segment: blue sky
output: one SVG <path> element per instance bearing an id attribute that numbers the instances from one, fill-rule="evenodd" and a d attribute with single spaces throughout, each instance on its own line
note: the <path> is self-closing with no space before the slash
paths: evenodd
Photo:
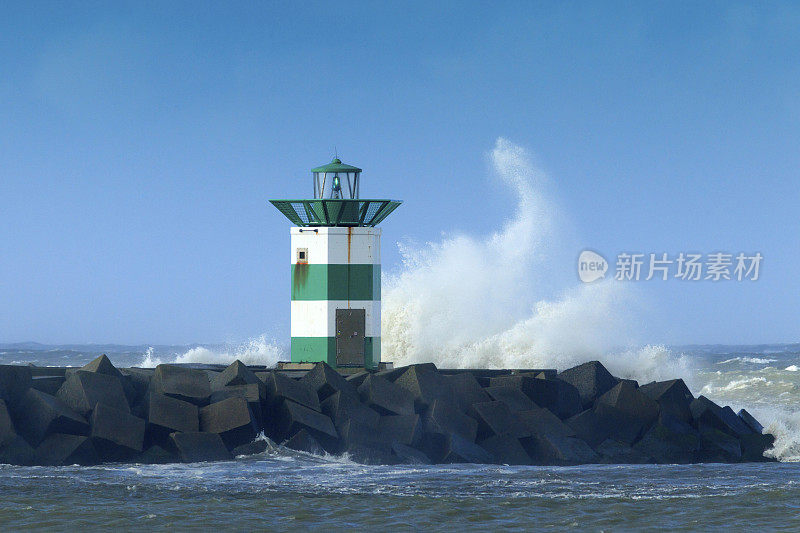
<path id="1" fill-rule="evenodd" d="M 54 3 L 16 2 L 0 7 L 0 341 L 162 343 L 238 341 L 264 333 L 280 340 L 288 336 L 288 223 L 266 200 L 308 195 L 311 168 L 329 161 L 335 146 L 344 161 L 364 168 L 362 196 L 398 198 L 406 202 L 384 224 L 384 270 L 400 269 L 396 241 L 427 242 L 456 231 L 477 235 L 493 233 L 511 213 L 514 194 L 493 180 L 486 157 L 501 136 L 528 150 L 549 177 L 568 238 L 549 266 L 566 283 L 576 284 L 575 258 L 586 247 L 612 258 L 619 252 L 762 252 L 762 278 L 752 283 L 640 282 L 637 286 L 651 313 L 641 319 L 651 342 L 684 343 L 791 342 L 800 339 L 800 218 L 796 215 L 800 198 L 800 9 L 789 3 L 714 2 L 624 3 L 518 2 L 336 3 Z"/>

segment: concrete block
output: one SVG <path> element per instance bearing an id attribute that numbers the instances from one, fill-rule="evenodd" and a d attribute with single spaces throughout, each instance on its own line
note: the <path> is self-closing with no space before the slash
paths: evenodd
<path id="1" fill-rule="evenodd" d="M 722 408 L 704 396 L 700 396 L 690 404 L 691 413 L 697 427 L 702 431 L 706 428 L 711 428 L 719 430 L 734 436 L 738 436 L 751 433 L 752 429 L 748 426 L 729 408 Z"/>
<path id="2" fill-rule="evenodd" d="M 175 454 L 157 445 L 153 445 L 143 452 L 135 456 L 132 460 L 133 463 L 144 464 L 167 464 L 179 462 L 179 457 Z"/>
<path id="3" fill-rule="evenodd" d="M 201 406 L 206 404 L 211 393 L 210 383 L 206 373 L 200 370 L 174 365 L 161 364 L 156 367 L 151 383 L 151 388 L 154 392 L 196 405 Z"/>
<path id="4" fill-rule="evenodd" d="M 83 416 L 89 416 L 97 403 L 102 403 L 124 412 L 131 412 L 120 380 L 116 377 L 98 373 L 79 370 L 68 374 L 66 380 L 57 393 L 56 397 L 75 411 Z"/>
<path id="5" fill-rule="evenodd" d="M 28 366 L 12 365 L 0 365 L 0 399 L 4 400 L 8 405 L 12 408 L 22 399 L 27 389 L 31 386 L 32 376 L 31 370 Z"/>
<path id="6" fill-rule="evenodd" d="M 65 376 L 33 376 L 31 383 L 31 388 L 44 392 L 51 395 L 55 396 L 65 380 Z"/>
<path id="7" fill-rule="evenodd" d="M 662 425 L 671 431 L 678 434 L 697 433 L 697 430 L 689 424 L 678 418 L 668 411 L 664 411 L 659 414 L 658 423 Z"/>
<path id="8" fill-rule="evenodd" d="M 383 370 L 374 374 L 388 381 L 393 382 L 406 371 L 410 368 L 407 364 L 406 366 L 402 366 Z M 423 363 L 415 366 L 427 367 L 436 370 L 435 364 L 431 363 Z"/>
<path id="9" fill-rule="evenodd" d="M 537 378 L 530 375 L 518 374 L 514 375 L 494 377 L 490 379 L 490 386 L 507 386 L 519 389 L 529 397 L 536 405 L 549 409 L 560 418 L 564 419 L 573 416 L 581 411 L 581 404 L 580 395 L 575 387 L 559 379 L 549 379 Z"/>
<path id="10" fill-rule="evenodd" d="M 657 420 L 660 410 L 658 403 L 651 399 L 640 391 L 627 382 L 622 381 L 597 399 L 597 404 L 603 404 L 612 407 L 629 416 L 643 425 L 649 427 Z"/>
<path id="11" fill-rule="evenodd" d="M 463 413 L 451 403 L 443 400 L 435 400 L 431 406 L 427 409 L 423 417 L 423 428 L 425 432 L 446 434 L 444 435 L 457 434 L 462 438 L 470 442 L 474 442 L 476 438 L 478 425 L 477 421 Z"/>
<path id="12" fill-rule="evenodd" d="M 576 433 L 573 429 L 562 421 L 550 411 L 547 409 L 536 407 L 526 411 L 520 411 L 516 413 L 517 418 L 520 422 L 520 430 L 523 436 L 530 436 L 538 434 L 551 434 L 563 437 L 575 437 Z"/>
<path id="13" fill-rule="evenodd" d="M 262 407 L 266 397 L 266 389 L 264 384 L 259 380 L 257 384 L 237 385 L 227 386 L 212 392 L 209 398 L 209 405 L 231 398 L 242 398 L 247 402 L 256 424 L 259 431 L 264 428 L 264 419 Z"/>
<path id="14" fill-rule="evenodd" d="M 348 376 L 345 380 L 353 384 L 356 389 L 363 383 L 367 376 L 371 375 L 371 373 L 366 371 L 362 371 Z"/>
<path id="15" fill-rule="evenodd" d="M 211 404 L 200 409 L 199 413 L 200 425 L 200 431 L 219 434 L 226 446 L 230 449 L 254 440 L 259 431 L 257 422 L 247 401 L 241 397 L 231 397 L 216 403 Z"/>
<path id="16" fill-rule="evenodd" d="M 531 381 L 536 378 L 532 376 L 525 376 L 518 374 L 508 374 L 506 375 L 494 376 L 489 379 L 489 387 L 494 387 L 503 386 L 517 389 L 525 393 L 528 397 L 536 391 L 529 385 Z"/>
<path id="17" fill-rule="evenodd" d="M 332 395 L 338 392 L 354 397 L 358 397 L 357 389 L 355 385 L 327 364 L 328 363 L 320 362 L 315 365 L 313 369 L 306 373 L 300 381 L 312 390 L 316 392 L 320 401 L 321 402 Z"/>
<path id="18" fill-rule="evenodd" d="M 36 446 L 50 433 L 64 433 L 78 435 L 89 435 L 89 425 L 85 418 L 81 416 L 55 397 L 34 389 L 28 389 L 16 408 L 12 410 L 18 432 L 31 444 Z"/>
<path id="19" fill-rule="evenodd" d="M 700 446 L 699 435 L 695 432 L 683 433 L 675 432 L 663 424 L 657 423 L 633 446 L 635 450 L 653 459 L 658 464 L 688 464 L 696 461 Z"/>
<path id="20" fill-rule="evenodd" d="M 416 445 L 420 442 L 422 435 L 422 427 L 419 415 L 393 415 L 380 417 L 378 424 L 377 432 L 382 441 L 390 443 L 398 442 L 407 446 L 412 446 Z"/>
<path id="21" fill-rule="evenodd" d="M 235 457 L 256 455 L 264 452 L 268 449 L 269 445 L 267 441 L 262 439 L 258 439 L 235 447 L 231 450 L 231 454 Z"/>
<path id="22" fill-rule="evenodd" d="M 94 447 L 90 437 L 69 434 L 53 433 L 46 437 L 36 449 L 36 464 L 57 466 L 64 465 L 92 465 L 99 464 L 101 460 Z"/>
<path id="23" fill-rule="evenodd" d="M 12 434 L 3 441 L 0 445 L 0 464 L 7 464 L 21 466 L 27 466 L 36 464 L 37 458 L 35 449 L 29 445 L 25 439 L 16 434 Z"/>
<path id="24" fill-rule="evenodd" d="M 358 389 L 359 394 L 363 403 L 376 410 L 381 414 L 387 414 L 410 415 L 415 413 L 413 396 L 405 389 L 395 384 L 375 375 L 368 375 Z"/>
<path id="25" fill-rule="evenodd" d="M 724 406 L 721 411 L 721 415 L 726 424 L 730 427 L 733 435 L 739 437 L 753 433 L 753 429 L 739 417 L 736 414 L 730 406 Z"/>
<path id="26" fill-rule="evenodd" d="M 235 397 L 242 398 L 253 406 L 261 404 L 266 398 L 266 387 L 259 379 L 259 383 L 240 385 L 235 385 L 225 386 L 213 391 L 209 398 L 209 404 L 215 403 L 226 399 Z"/>
<path id="27" fill-rule="evenodd" d="M 199 411 L 196 405 L 154 392 L 149 397 L 147 412 L 147 426 L 148 440 L 157 443 L 167 448 L 171 445 L 170 434 L 174 432 L 199 432 Z"/>
<path id="28" fill-rule="evenodd" d="M 491 454 L 497 463 L 511 465 L 527 465 L 531 464 L 531 460 L 518 438 L 508 435 L 493 435 L 479 442 L 479 445 Z"/>
<path id="29" fill-rule="evenodd" d="M 210 385 L 214 383 L 214 381 L 218 378 L 221 373 L 220 371 L 214 370 L 207 368 L 202 368 L 199 370 L 201 370 L 205 373 Z"/>
<path id="30" fill-rule="evenodd" d="M 567 426 L 573 431 L 575 436 L 589 444 L 590 446 L 595 447 L 604 441 L 609 438 L 611 431 L 597 415 L 593 409 L 588 409 L 564 421 Z"/>
<path id="31" fill-rule="evenodd" d="M 350 460 L 360 464 L 375 465 L 389 465 L 396 464 L 400 461 L 397 456 L 393 454 L 391 448 L 387 446 L 383 447 L 375 447 L 356 445 L 352 445 L 343 451 L 349 456 Z"/>
<path id="32" fill-rule="evenodd" d="M 118 369 L 114 366 L 106 355 L 103 354 L 92 361 L 81 368 L 84 371 L 98 373 L 107 375 L 121 379 L 122 375 Z"/>
<path id="33" fill-rule="evenodd" d="M 0 399 L 0 464 L 25 465 L 29 465 L 34 464 L 35 458 L 34 449 L 20 436 L 16 433 L 13 422 L 4 400 Z"/>
<path id="34" fill-rule="evenodd" d="M 282 436 L 286 438 L 290 437 L 302 429 L 309 429 L 314 437 L 325 439 L 326 437 L 330 439 L 336 439 L 338 435 L 337 431 L 329 417 L 319 412 L 285 398 L 277 412 L 277 429 Z"/>
<path id="35" fill-rule="evenodd" d="M 10 414 L 7 408 L 7 406 L 4 400 L 0 399 L 0 447 L 7 441 L 13 439 L 16 435 L 16 431 Z"/>
<path id="36" fill-rule="evenodd" d="M 518 437 L 525 436 L 524 429 L 520 421 L 505 403 L 501 401 L 490 401 L 481 403 L 473 404 L 468 414 L 478 422 L 477 433 L 477 439 L 484 439 L 491 436 L 508 436 Z"/>
<path id="37" fill-rule="evenodd" d="M 134 416 L 129 413 L 104 404 L 98 403 L 92 413 L 91 420 L 91 437 L 98 454 L 106 461 L 119 461 L 130 458 L 133 454 L 142 452 L 146 428 L 146 422 L 142 419 Z"/>
<path id="38" fill-rule="evenodd" d="M 704 428 L 700 434 L 700 449 L 699 456 L 701 461 L 706 462 L 739 462 L 742 457 L 742 452 L 739 440 L 735 437 L 722 431 L 712 428 Z"/>
<path id="39" fill-rule="evenodd" d="M 342 452 L 347 452 L 358 447 L 366 447 L 380 449 L 388 452 L 390 443 L 383 439 L 381 434 L 369 427 L 355 420 L 346 420 L 338 431 L 339 441 L 339 450 Z"/>
<path id="40" fill-rule="evenodd" d="M 491 401 L 493 398 L 489 396 L 472 373 L 465 372 L 451 375 L 442 375 L 443 382 L 451 394 L 451 399 L 461 411 L 466 413 L 473 404 Z"/>
<path id="41" fill-rule="evenodd" d="M 211 381 L 211 387 L 212 391 L 219 390 L 224 387 L 242 385 L 255 385 L 264 383 L 250 369 L 239 360 L 236 360 L 223 371 L 215 375 L 213 381 Z"/>
<path id="42" fill-rule="evenodd" d="M 430 459 L 432 464 L 438 464 L 443 463 L 449 446 L 449 442 L 448 435 L 442 433 L 430 432 L 423 432 L 419 445 L 415 447 L 426 455 Z"/>
<path id="43" fill-rule="evenodd" d="M 649 426 L 644 424 L 641 420 L 634 418 L 629 414 L 606 404 L 598 404 L 595 408 L 587 410 L 565 421 L 566 425 L 574 431 L 576 436 L 594 448 L 609 438 L 631 445 L 642 436 Z"/>
<path id="44" fill-rule="evenodd" d="M 283 444 L 287 447 L 294 450 L 309 453 L 315 455 L 324 455 L 324 449 L 309 431 L 305 429 L 302 429 Z"/>
<path id="45" fill-rule="evenodd" d="M 154 369 L 130 368 L 125 368 L 120 370 L 126 382 L 129 384 L 132 394 L 128 399 L 131 412 L 137 416 L 145 416 L 147 412 L 143 409 L 146 407 L 148 395 L 150 391 L 150 384 L 154 373 Z"/>
<path id="46" fill-rule="evenodd" d="M 60 375 L 61 377 L 65 377 L 66 367 L 41 367 L 33 365 L 27 365 L 27 367 L 31 372 L 32 377 L 41 376 L 47 376 Z"/>
<path id="47" fill-rule="evenodd" d="M 414 407 L 419 412 L 423 411 L 437 399 L 452 399 L 452 394 L 433 363 L 422 365 L 411 365 L 399 376 L 394 380 L 394 384 L 401 387 L 410 393 L 414 400 Z"/>
<path id="48" fill-rule="evenodd" d="M 652 458 L 624 443 L 611 439 L 607 439 L 597 447 L 596 451 L 600 457 L 602 462 L 608 464 L 648 464 L 654 462 Z"/>
<path id="49" fill-rule="evenodd" d="M 507 386 L 490 386 L 483 390 L 490 396 L 492 400 L 501 401 L 505 403 L 514 412 L 534 410 L 538 407 L 529 397 L 518 388 Z"/>
<path id="50" fill-rule="evenodd" d="M 421 451 L 427 455 L 433 463 L 466 463 L 491 464 L 495 462 L 494 457 L 487 451 L 473 442 L 469 441 L 454 433 L 447 435 L 439 433 L 424 433 L 420 447 Z"/>
<path id="51" fill-rule="evenodd" d="M 701 395 L 690 403 L 690 408 L 695 425 L 700 426 L 712 427 L 724 431 L 730 429 L 721 417 L 721 407 L 704 396 Z"/>
<path id="52" fill-rule="evenodd" d="M 320 405 L 317 393 L 306 384 L 287 377 L 278 372 L 271 372 L 265 378 L 265 382 L 268 401 L 273 407 L 279 406 L 284 400 L 289 400 L 318 412 L 320 411 Z"/>
<path id="53" fill-rule="evenodd" d="M 410 446 L 394 441 L 391 446 L 392 452 L 400 463 L 407 464 L 419 464 L 424 465 L 431 464 L 430 458 L 422 452 Z"/>
<path id="54" fill-rule="evenodd" d="M 107 375 L 119 380 L 124 392 L 129 405 L 136 400 L 135 389 L 129 378 L 121 373 L 111 362 L 105 354 L 103 354 L 81 368 L 82 371 Z"/>
<path id="55" fill-rule="evenodd" d="M 545 434 L 519 439 L 534 464 L 549 465 L 568 465 L 598 463 L 600 458 L 587 443 L 580 439 L 572 437 L 563 437 L 550 434 Z"/>
<path id="56" fill-rule="evenodd" d="M 558 378 L 574 386 L 578 390 L 583 410 L 591 407 L 596 399 L 610 390 L 617 384 L 617 379 L 609 373 L 607 369 L 598 361 L 590 361 L 564 371 L 558 374 Z"/>
<path id="57" fill-rule="evenodd" d="M 377 428 L 380 415 L 372 409 L 361 403 L 359 398 L 350 395 L 341 391 L 338 391 L 324 400 L 321 404 L 321 409 L 322 413 L 330 417 L 336 428 L 340 427 L 345 422 L 351 419 L 356 420 L 363 424 L 373 428 Z"/>
<path id="58" fill-rule="evenodd" d="M 541 407 L 548 408 L 560 418 L 565 419 L 581 412 L 582 406 L 579 391 L 572 385 L 559 379 L 547 379 L 537 378 L 536 382 L 540 391 L 538 396 L 530 397 Z M 552 401 L 537 401 L 537 398 L 552 398 Z"/>
<path id="59" fill-rule="evenodd" d="M 694 398 L 682 379 L 675 379 L 673 380 L 649 383 L 641 386 L 638 390 L 659 404 L 661 412 L 668 412 L 674 417 L 687 423 L 692 423 L 692 418 L 690 405 Z"/>
<path id="60" fill-rule="evenodd" d="M 764 457 L 764 452 L 773 447 L 776 438 L 770 434 L 752 433 L 750 434 L 741 436 L 739 439 L 742 453 L 742 460 L 754 462 L 774 461 L 774 459 Z"/>
<path id="61" fill-rule="evenodd" d="M 763 427 L 746 409 L 742 409 L 736 414 L 752 431 L 752 432 L 760 434 L 763 433 Z"/>
<path id="62" fill-rule="evenodd" d="M 655 381 L 647 383 L 638 387 L 640 391 L 652 399 L 656 401 L 665 396 L 673 397 L 692 401 L 694 397 L 682 379 L 671 379 L 673 380 Z"/>
<path id="63" fill-rule="evenodd" d="M 169 435 L 174 447 L 177 451 L 182 462 L 188 463 L 227 460 L 232 459 L 232 456 L 224 444 L 219 434 L 203 432 L 176 432 Z"/>

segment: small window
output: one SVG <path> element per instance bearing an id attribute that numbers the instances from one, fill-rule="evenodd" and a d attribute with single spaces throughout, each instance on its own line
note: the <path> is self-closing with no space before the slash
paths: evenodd
<path id="1" fill-rule="evenodd" d="M 296 263 L 308 263 L 308 249 L 306 248 L 298 248 L 296 252 L 297 252 Z"/>

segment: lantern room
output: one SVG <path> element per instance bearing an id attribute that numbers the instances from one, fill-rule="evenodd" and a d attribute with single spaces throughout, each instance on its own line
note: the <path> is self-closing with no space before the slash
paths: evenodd
<path id="1" fill-rule="evenodd" d="M 333 159 L 331 163 L 312 169 L 314 185 L 314 199 L 359 199 L 359 185 L 361 169 L 351 165 L 343 164 L 338 157 Z"/>

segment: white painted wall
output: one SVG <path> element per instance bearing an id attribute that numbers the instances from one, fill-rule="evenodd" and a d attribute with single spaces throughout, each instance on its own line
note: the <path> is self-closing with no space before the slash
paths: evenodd
<path id="1" fill-rule="evenodd" d="M 291 337 L 332 337 L 336 335 L 335 326 L 336 309 L 365 309 L 365 336 L 370 337 L 380 337 L 380 323 L 381 301 L 291 301 Z"/>
<path id="2" fill-rule="evenodd" d="M 355 227 L 351 228 L 337 227 L 329 227 L 309 228 L 291 227 L 291 239 L 290 264 L 295 264 L 297 255 L 295 251 L 299 248 L 308 248 L 308 264 L 380 264 L 380 244 L 381 228 Z M 348 260 L 348 233 L 350 234 L 349 261 Z"/>

